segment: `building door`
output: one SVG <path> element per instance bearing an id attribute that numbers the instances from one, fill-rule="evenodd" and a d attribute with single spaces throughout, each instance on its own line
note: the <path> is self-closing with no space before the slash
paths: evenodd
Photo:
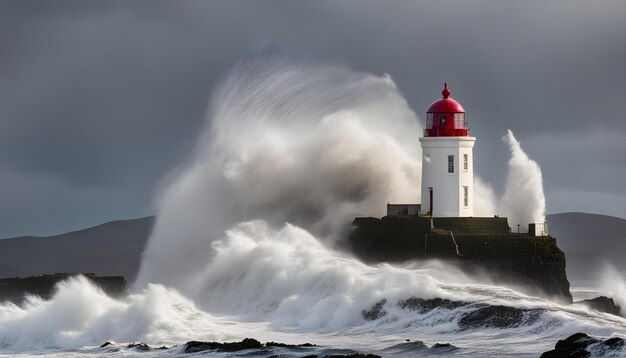
<path id="1" fill-rule="evenodd" d="M 429 187 L 429 210 L 427 214 L 432 216 L 433 214 L 433 188 L 431 187 Z"/>

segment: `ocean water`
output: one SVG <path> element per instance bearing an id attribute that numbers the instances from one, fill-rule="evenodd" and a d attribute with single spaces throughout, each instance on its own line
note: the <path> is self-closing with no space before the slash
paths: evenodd
<path id="1" fill-rule="evenodd" d="M 330 251 L 316 251 L 315 256 L 327 265 L 316 272 L 281 273 L 281 269 L 290 270 L 270 262 L 272 269 L 265 272 L 277 278 L 259 282 L 259 267 L 251 267 L 221 279 L 224 285 L 217 297 L 203 308 L 177 291 L 152 283 L 142 290 L 121 299 L 110 298 L 83 278 L 74 278 L 60 285 L 55 296 L 49 302 L 33 297 L 21 307 L 6 303 L 0 306 L 0 356 L 44 356 L 61 357 L 84 356 L 190 356 L 184 352 L 184 343 L 191 340 L 238 341 L 249 336 L 263 342 L 274 341 L 292 344 L 311 343 L 318 347 L 296 349 L 280 348 L 257 350 L 253 356 L 296 356 L 338 354 L 357 352 L 372 353 L 387 357 L 432 356 L 535 356 L 552 348 L 557 341 L 577 332 L 605 338 L 626 336 L 626 319 L 617 316 L 589 311 L 582 307 L 561 305 L 519 293 L 503 287 L 480 284 L 439 262 L 428 262 L 419 267 L 365 266 L 355 260 L 339 256 Z M 205 356 L 249 356 L 252 352 L 222 353 L 208 351 L 194 354 Z M 155 348 L 166 346 L 167 350 L 144 350 L 127 347 L 132 342 L 144 342 Z M 253 246 L 226 255 L 244 255 L 260 248 Z M 624 356 L 626 351 L 607 351 L 597 356 Z M 436 343 L 450 343 L 451 347 L 434 348 Z M 107 347 L 98 347 L 106 341 L 117 342 Z M 482 312 L 489 312 L 478 320 L 471 319 Z M 294 236 L 305 235 L 296 228 L 286 228 L 297 232 Z M 309 261 L 308 253 L 303 252 L 302 261 Z M 304 247 L 296 244 L 293 254 Z M 316 268 L 320 262 L 311 262 Z"/>
<path id="2" fill-rule="evenodd" d="M 60 284 L 50 301 L 30 296 L 22 306 L 0 302 L 0 356 L 102 357 L 205 356 L 293 356 L 372 353 L 387 357 L 440 356 L 535 356 L 554 347 L 555 342 L 579 331 L 602 338 L 626 336 L 626 319 L 576 306 L 565 306 L 492 284 L 483 277 L 472 277 L 443 262 L 433 261 L 368 266 L 335 249 L 354 216 L 383 216 L 386 202 L 419 202 L 421 155 L 417 138 L 421 135 L 421 121 L 409 107 L 390 76 L 356 72 L 336 64 L 320 63 L 293 51 L 261 45 L 245 54 L 216 88 L 210 102 L 206 126 L 191 157 L 164 179 L 156 199 L 158 218 L 145 251 L 138 279 L 124 298 L 110 298 L 83 278 L 74 278 Z M 493 209 L 509 212 L 511 222 L 544 216 L 545 206 L 539 166 L 524 153 L 511 131 L 501 149 L 512 152 L 506 191 L 499 200 L 485 181 L 486 202 L 477 202 L 478 215 L 494 215 Z M 237 353 L 207 352 L 184 354 L 184 343 L 193 340 L 231 342 L 248 338 L 292 344 L 310 343 L 316 346 L 303 348 L 275 347 Z M 506 208 L 507 199 L 521 192 L 527 193 L 525 204 Z M 626 351 L 596 351 L 599 356 L 625 356 Z M 621 290 L 612 293 L 624 298 L 623 281 L 615 277 Z M 128 346 L 141 341 L 155 349 Z M 520 173 L 533 178 L 518 180 Z"/>

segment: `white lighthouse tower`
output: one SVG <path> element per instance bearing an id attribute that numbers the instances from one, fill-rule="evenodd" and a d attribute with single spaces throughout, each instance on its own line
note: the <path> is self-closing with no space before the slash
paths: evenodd
<path id="1" fill-rule="evenodd" d="M 436 217 L 466 217 L 473 216 L 473 160 L 472 151 L 476 138 L 469 136 L 469 130 L 466 126 L 465 119 L 465 110 L 458 102 L 451 98 L 446 83 L 442 92 L 443 97 L 430 105 L 427 111 L 426 126 L 423 137 L 419 138 L 423 150 L 421 196 L 422 197 L 421 214 Z"/>

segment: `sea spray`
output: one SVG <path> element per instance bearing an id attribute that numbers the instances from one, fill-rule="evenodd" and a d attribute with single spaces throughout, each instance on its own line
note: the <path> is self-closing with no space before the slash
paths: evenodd
<path id="1" fill-rule="evenodd" d="M 21 307 L 8 303 L 0 303 L 0 347 L 21 348 L 31 350 L 42 348 L 74 348 L 82 346 L 99 345 L 107 341 L 131 342 L 142 341 L 154 344 L 170 344 L 179 343 L 191 336 L 208 339 L 226 339 L 230 337 L 226 328 L 219 325 L 220 321 L 195 308 L 195 304 L 174 290 L 158 285 L 150 284 L 145 289 L 121 299 L 112 299 L 83 277 L 75 277 L 58 284 L 54 296 L 48 301 L 31 295 Z"/>
<path id="2" fill-rule="evenodd" d="M 626 317 L 626 276 L 623 272 L 619 272 L 614 266 L 608 263 L 605 263 L 602 268 L 597 281 L 599 283 L 598 291 L 602 294 L 606 295 L 614 299 L 615 303 L 620 306 L 622 316 Z"/>
<path id="3" fill-rule="evenodd" d="M 508 144 L 511 157 L 508 163 L 508 169 L 504 193 L 498 196 L 490 184 L 475 174 L 474 179 L 474 215 L 479 216 L 488 216 L 499 215 L 508 218 L 509 225 L 514 228 L 518 225 L 526 232 L 529 223 L 542 223 L 545 219 L 545 198 L 543 190 L 542 175 L 539 165 L 526 154 L 510 129 L 502 139 Z"/>
<path id="4" fill-rule="evenodd" d="M 497 207 L 498 203 L 496 195 L 490 184 L 478 176 L 474 174 L 474 215 L 478 217 L 489 217 L 497 214 L 498 212 Z"/>
<path id="5" fill-rule="evenodd" d="M 523 228 L 527 228 L 528 223 L 543 223 L 545 220 L 545 198 L 543 188 L 541 169 L 537 163 L 529 158 L 522 148 L 520 142 L 516 139 L 511 130 L 508 130 L 507 135 L 502 139 L 508 144 L 511 154 L 511 158 L 508 163 L 508 171 L 506 181 L 506 190 L 500 198 L 498 204 L 499 213 L 504 216 L 508 217 L 510 226 L 515 228 L 518 224 Z"/>
<path id="6" fill-rule="evenodd" d="M 302 227 L 321 239 L 335 239 L 344 234 L 353 216 L 382 216 L 385 202 L 419 202 L 421 154 L 415 140 L 421 133 L 419 121 L 407 105 L 390 77 L 355 72 L 340 66 L 312 62 L 273 47 L 261 47 L 241 58 L 212 96 L 208 120 L 209 124 L 196 149 L 195 156 L 180 175 L 167 186 L 159 200 L 158 218 L 144 255 L 136 287 L 142 287 L 148 282 L 160 282 L 177 288 L 195 299 L 203 283 L 198 274 L 215 255 L 211 242 L 221 237 L 226 229 L 240 222 L 261 219 L 278 228 L 287 221 Z M 498 214 L 509 217 L 510 226 L 543 221 L 545 208 L 540 169 L 523 151 L 510 130 L 506 137 L 511 153 L 505 194 L 498 200 L 488 184 L 476 178 L 476 216 L 488 216 Z"/>
<path id="7" fill-rule="evenodd" d="M 246 55 L 239 61 L 214 94 L 208 116 L 209 126 L 199 143 L 193 160 L 167 187 L 159 200 L 157 220 L 144 255 L 136 287 L 142 287 L 148 282 L 160 282 L 175 287 L 195 299 L 202 282 L 198 275 L 215 255 L 211 242 L 222 237 L 225 230 L 242 221 L 261 219 L 278 228 L 287 222 L 300 226 L 322 239 L 334 239 L 346 228 L 355 215 L 383 215 L 385 202 L 402 201 L 419 202 L 420 154 L 416 139 L 421 131 L 420 122 L 408 106 L 390 77 L 355 72 L 340 66 L 316 63 L 273 48 L 261 48 Z"/>
<path id="8" fill-rule="evenodd" d="M 452 294 L 441 286 L 442 281 L 451 284 L 466 284 L 474 281 L 457 269 L 437 261 L 425 262 L 410 269 L 405 269 L 385 264 L 373 267 L 364 264 L 354 259 L 344 257 L 323 245 L 319 240 L 303 229 L 288 224 L 279 230 L 272 229 L 264 221 L 253 221 L 237 225 L 228 231 L 225 239 L 214 241 L 213 245 L 218 254 L 214 260 L 208 264 L 203 275 L 204 289 L 197 300 L 211 312 L 241 316 L 247 320 L 269 320 L 276 327 L 294 327 L 299 329 L 333 331 L 359 325 L 363 320 L 361 312 L 382 299 L 394 301 L 415 296 L 431 298 L 438 297 L 453 298 Z M 473 299 L 459 293 L 456 298 Z"/>

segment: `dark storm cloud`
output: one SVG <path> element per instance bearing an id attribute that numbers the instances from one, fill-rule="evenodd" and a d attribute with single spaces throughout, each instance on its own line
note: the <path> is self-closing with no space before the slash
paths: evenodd
<path id="1" fill-rule="evenodd" d="M 626 145 L 626 27 L 624 2 L 511 2 L 489 1 L 454 2 L 348 1 L 334 2 L 250 1 L 196 2 L 3 1 L 0 8 L 0 236 L 63 231 L 108 220 L 149 214 L 153 188 L 166 173 L 186 158 L 204 121 L 204 114 L 212 88 L 238 56 L 249 46 L 268 41 L 295 47 L 326 61 L 339 61 L 361 71 L 391 74 L 413 109 L 421 116 L 430 102 L 437 98 L 443 81 L 449 82 L 454 96 L 465 106 L 473 133 L 479 137 L 476 147 L 476 171 L 498 189 L 502 187 L 508 155 L 500 137 L 511 127 L 528 153 L 542 165 L 549 209 L 605 212 L 625 217 Z M 617 199 L 604 208 L 601 199 L 609 196 Z M 585 197 L 583 207 L 573 199 Z"/>

